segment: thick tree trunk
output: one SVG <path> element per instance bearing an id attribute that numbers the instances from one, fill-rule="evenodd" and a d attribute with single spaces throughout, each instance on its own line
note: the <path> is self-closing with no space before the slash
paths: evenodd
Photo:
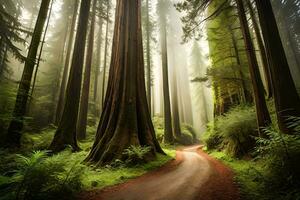
<path id="1" fill-rule="evenodd" d="M 245 44 L 247 51 L 247 55 L 249 63 L 249 69 L 252 82 L 254 99 L 255 101 L 258 128 L 261 135 L 263 135 L 263 133 L 262 128 L 267 127 L 270 125 L 271 121 L 269 113 L 267 107 L 264 94 L 263 86 L 260 74 L 255 51 L 252 41 L 245 11 L 243 3 L 243 0 L 236 0 L 237 5 L 238 9 L 238 14 L 240 19 L 241 27 L 243 34 Z"/>
<path id="2" fill-rule="evenodd" d="M 68 83 L 66 91 L 66 95 L 62 117 L 58 125 L 58 127 L 52 142 L 49 148 L 51 150 L 54 152 L 58 152 L 62 150 L 67 146 L 70 145 L 75 151 L 79 149 L 77 142 L 76 124 L 78 116 L 78 112 L 80 96 L 82 77 L 83 66 L 84 60 L 86 39 L 88 23 L 91 0 L 85 0 L 81 2 L 80 13 L 75 42 L 74 50 L 73 54 L 72 61 Z"/>
<path id="3" fill-rule="evenodd" d="M 99 101 L 98 96 L 99 72 L 100 72 L 101 60 L 102 50 L 101 52 L 102 44 L 102 36 L 103 20 L 101 15 L 99 15 L 98 24 L 99 28 L 98 35 L 96 59 L 95 72 L 94 88 L 93 101 L 94 99 L 95 109 L 95 115 L 99 115 L 100 110 L 99 108 L 98 99 Z M 101 13 L 102 9 L 102 1 L 103 0 L 99 1 L 99 10 Z"/>
<path id="4" fill-rule="evenodd" d="M 30 45 L 26 62 L 24 68 L 18 91 L 15 105 L 13 113 L 13 118 L 10 123 L 7 134 L 6 141 L 7 145 L 19 147 L 20 146 L 21 132 L 23 128 L 23 122 L 25 113 L 26 115 L 26 110 L 29 92 L 33 74 L 37 53 L 40 42 L 47 17 L 48 11 L 50 4 L 51 0 L 42 0 L 40 9 L 35 27 Z"/>
<path id="5" fill-rule="evenodd" d="M 94 41 L 95 29 L 96 6 L 97 1 L 93 0 L 93 9 L 91 14 L 92 20 L 91 18 L 90 31 L 88 41 L 87 53 L 86 60 L 84 78 L 81 97 L 80 106 L 80 110 L 78 119 L 77 124 L 77 138 L 80 139 L 85 139 L 86 137 L 86 129 L 88 114 L 89 97 L 90 89 L 90 85 L 91 71 L 93 56 Z"/>
<path id="6" fill-rule="evenodd" d="M 147 42 L 146 46 L 147 64 L 147 100 L 150 112 L 151 112 L 151 78 L 151 58 L 150 41 L 150 30 L 149 7 L 149 0 L 146 0 L 146 21 L 147 19 L 146 26 L 146 36 Z"/>
<path id="7" fill-rule="evenodd" d="M 288 63 L 279 33 L 275 18 L 271 4 L 270 0 L 255 0 L 257 7 L 261 25 L 262 32 L 264 37 L 266 48 L 270 56 L 271 66 L 271 74 L 273 90 L 274 97 L 278 123 L 280 130 L 285 133 L 292 133 L 293 130 L 288 126 L 286 119 L 291 116 L 295 116 L 300 117 L 300 99 L 297 93 L 297 91 L 290 72 Z"/>
<path id="8" fill-rule="evenodd" d="M 79 0 L 76 0 L 74 5 L 74 9 L 72 19 L 71 25 L 69 38 L 68 41 L 68 47 L 66 55 L 64 67 L 59 94 L 56 110 L 56 114 L 54 122 L 55 125 L 58 125 L 62 115 L 65 97 L 65 94 L 68 77 L 69 72 L 70 60 L 73 48 L 73 44 L 75 33 L 76 25 L 77 15 L 79 4 Z"/>
<path id="9" fill-rule="evenodd" d="M 254 30 L 257 42 L 259 47 L 261 59 L 262 60 L 263 68 L 264 73 L 266 81 L 266 87 L 268 99 L 272 97 L 272 84 L 270 70 L 269 62 L 268 60 L 266 51 L 261 34 L 261 32 L 257 21 L 253 7 L 251 2 L 249 1 L 251 0 L 248 0 L 246 1 L 248 6 L 250 15 Z"/>
<path id="10" fill-rule="evenodd" d="M 98 165 L 104 165 L 116 159 L 123 159 L 123 153 L 125 149 L 132 145 L 141 146 L 151 146 L 151 151 L 149 155 L 155 156 L 156 152 L 164 153 L 163 152 L 156 138 L 147 104 L 144 74 L 144 66 L 142 40 L 141 21 L 141 9 L 140 0 L 117 0 L 116 11 L 114 35 L 111 64 L 109 75 L 108 85 L 104 107 L 101 117 L 94 144 L 90 153 L 86 161 L 94 163 Z"/>
<path id="11" fill-rule="evenodd" d="M 108 2 L 107 6 L 106 21 L 107 19 L 106 24 L 106 31 L 105 42 L 104 59 L 103 68 L 102 91 L 102 97 L 101 99 L 102 103 L 101 107 L 102 105 L 102 110 L 104 109 L 104 107 L 103 109 L 105 97 L 106 89 L 105 91 L 106 87 L 105 88 L 106 84 L 106 77 L 107 65 L 108 43 L 109 26 L 109 12 L 110 8 L 109 6 L 109 2 Z"/>
<path id="12" fill-rule="evenodd" d="M 168 68 L 168 63 L 167 42 L 167 37 L 166 24 L 165 22 L 161 22 L 161 37 L 160 35 L 161 41 L 161 46 L 162 62 L 162 66 L 163 92 L 164 112 L 164 139 L 166 143 L 173 143 L 174 139 L 173 134 L 172 123 L 171 112 L 170 97 Z"/>

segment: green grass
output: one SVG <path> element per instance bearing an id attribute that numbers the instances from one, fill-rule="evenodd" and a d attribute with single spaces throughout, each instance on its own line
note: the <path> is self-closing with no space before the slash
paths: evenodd
<path id="1" fill-rule="evenodd" d="M 217 151 L 212 151 L 208 153 L 213 157 L 221 161 L 226 165 L 233 169 L 233 170 L 235 174 L 235 182 L 239 185 L 242 198 L 243 199 L 254 200 L 260 200 L 269 199 L 269 195 L 264 192 L 264 175 L 263 177 L 264 172 L 263 163 L 257 161 L 240 159 L 236 159 L 229 156 L 226 153 Z"/>

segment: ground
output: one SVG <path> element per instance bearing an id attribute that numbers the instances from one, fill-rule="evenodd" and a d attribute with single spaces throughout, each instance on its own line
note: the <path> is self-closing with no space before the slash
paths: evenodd
<path id="1" fill-rule="evenodd" d="M 233 179 L 233 172 L 227 167 L 218 161 L 209 156 L 201 150 L 200 146 L 194 146 L 192 147 L 188 147 L 177 150 L 176 159 L 170 162 L 161 168 L 152 172 L 146 174 L 136 179 L 111 187 L 105 188 L 101 190 L 97 190 L 81 193 L 78 200 L 163 200 L 236 200 L 240 199 L 238 188 Z"/>

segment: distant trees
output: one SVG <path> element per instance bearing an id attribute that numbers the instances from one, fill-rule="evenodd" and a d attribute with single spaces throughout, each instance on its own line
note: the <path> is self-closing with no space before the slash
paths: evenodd
<path id="1" fill-rule="evenodd" d="M 29 31 L 24 28 L 19 21 L 20 9 L 21 5 L 15 1 L 11 1 L 1 0 L 0 3 L 0 25 L 1 29 L 0 34 L 0 82 L 5 74 L 9 74 L 9 69 L 7 65 L 7 61 L 8 52 L 13 53 L 14 57 L 23 62 L 25 61 L 25 57 L 21 54 L 20 49 L 13 43 L 15 42 L 25 44 L 26 40 L 20 36 L 22 33 L 29 34 Z"/>
<path id="2" fill-rule="evenodd" d="M 155 155 L 156 152 L 163 153 L 155 136 L 150 114 L 147 103 L 145 86 L 143 53 L 142 42 L 141 17 L 141 1 L 130 1 L 118 0 L 116 5 L 115 24 L 111 64 L 108 82 L 107 92 L 103 109 L 94 144 L 89 155 L 86 160 L 97 164 L 102 165 L 124 156 L 122 152 L 131 145 L 142 146 L 147 146 L 151 147 L 150 157 Z"/>
<path id="3" fill-rule="evenodd" d="M 44 26 L 46 21 L 49 7 L 51 0 L 42 0 L 37 20 L 30 45 L 22 76 L 21 80 L 19 84 L 19 87 L 12 119 L 9 126 L 6 139 L 7 141 L 7 145 L 16 146 L 16 147 L 20 146 L 21 133 L 23 126 L 23 122 L 26 111 L 29 92 L 33 74 L 33 72 L 36 60 L 38 49 L 42 35 Z"/>
<path id="4" fill-rule="evenodd" d="M 171 111 L 170 95 L 169 82 L 168 61 L 167 39 L 167 16 L 166 14 L 168 9 L 171 3 L 167 0 L 159 0 L 157 6 L 157 13 L 159 17 L 160 37 L 161 49 L 162 65 L 163 87 L 164 117 L 164 132 L 165 130 L 164 136 L 165 142 L 170 143 L 172 143 L 174 140 L 172 124 Z"/>
<path id="5" fill-rule="evenodd" d="M 261 56 L 263 70 L 266 80 L 266 89 L 269 95 L 273 93 L 275 102 L 279 127 L 283 132 L 288 133 L 291 131 L 286 123 L 289 116 L 299 116 L 299 98 L 290 71 L 292 69 L 287 60 L 282 43 L 282 39 L 280 36 L 270 0 L 262 1 L 256 0 L 255 5 L 250 1 L 244 1 L 240 0 L 232 1 L 225 1 L 204 0 L 192 2 L 188 1 L 177 4 L 177 9 L 186 11 L 183 21 L 185 25 L 183 29 L 185 34 L 183 39 L 187 40 L 192 37 L 201 37 L 201 28 L 202 22 L 208 21 L 208 39 L 210 44 L 211 56 L 213 64 L 212 68 L 208 71 L 208 75 L 212 77 L 213 85 L 215 93 L 215 104 L 217 113 L 222 114 L 227 109 L 221 109 L 227 104 L 224 98 L 224 92 L 228 91 L 230 102 L 234 102 L 233 99 L 231 85 L 239 79 L 246 80 L 247 76 L 244 76 L 244 70 L 235 70 L 234 65 L 228 63 L 233 61 L 231 58 L 235 56 L 238 66 L 244 65 L 250 65 L 251 80 L 254 87 L 252 92 L 257 108 L 258 121 L 259 128 L 268 126 L 270 119 L 264 97 L 259 68 L 253 43 L 254 40 L 249 29 L 248 19 L 246 15 L 246 7 L 248 8 L 252 24 Z M 291 13 L 298 13 L 291 10 L 296 9 L 294 1 L 285 2 L 273 2 L 277 7 L 281 6 L 290 9 Z M 229 11 L 234 9 L 235 5 L 237 5 L 239 16 L 240 27 L 236 27 L 237 17 Z M 246 47 L 244 52 L 240 50 L 240 35 L 239 30 L 242 31 Z M 234 54 L 224 58 L 224 51 L 228 48 L 234 50 Z M 238 85 L 244 92 L 244 98 L 247 94 L 245 88 L 245 81 L 240 81 Z M 226 74 L 230 74 L 232 76 L 230 85 L 218 84 L 222 80 L 228 82 L 229 78 Z M 294 22 L 299 15 L 288 16 L 290 20 Z M 227 24 L 228 31 L 221 30 L 222 24 Z M 292 22 L 291 31 L 296 29 L 297 25 Z M 255 8 L 257 7 L 260 23 L 258 23 Z M 249 62 L 245 62 L 245 53 L 246 51 Z M 233 67 L 225 69 L 223 65 L 228 65 Z M 203 13 L 208 8 L 208 15 Z M 261 37 L 260 31 L 262 31 L 264 37 Z M 228 35 L 231 41 L 225 39 Z M 220 62 L 220 68 L 215 66 Z M 230 45 L 227 48 L 225 44 Z M 219 43 L 222 47 L 218 47 Z M 232 69 L 231 73 L 228 72 Z"/>
<path id="6" fill-rule="evenodd" d="M 52 142 L 49 148 L 53 151 L 56 152 L 63 150 L 69 144 L 73 149 L 75 151 L 79 150 L 79 147 L 77 143 L 77 134 L 76 127 L 80 100 L 81 86 L 83 67 L 85 52 L 86 37 L 87 33 L 88 25 L 89 13 L 91 5 L 91 0 L 84 0 L 86 1 L 81 1 L 80 8 L 79 18 L 75 40 L 74 49 L 71 64 L 67 87 L 66 91 L 62 117 L 61 118 L 59 124 Z"/>
<path id="7" fill-rule="evenodd" d="M 90 90 L 91 74 L 93 57 L 94 41 L 95 29 L 96 15 L 96 11 L 97 1 L 93 0 L 92 11 L 90 14 L 91 16 L 90 28 L 89 32 L 87 50 L 85 69 L 83 82 L 82 91 L 80 102 L 80 107 L 78 119 L 77 124 L 77 138 L 80 139 L 85 139 L 86 137 L 86 130 L 88 115 L 89 100 Z"/>

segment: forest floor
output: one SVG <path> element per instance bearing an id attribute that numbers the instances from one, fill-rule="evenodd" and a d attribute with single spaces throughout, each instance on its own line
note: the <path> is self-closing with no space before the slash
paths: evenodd
<path id="1" fill-rule="evenodd" d="M 187 147 L 177 150 L 175 160 L 156 170 L 148 173 L 138 178 L 129 181 L 125 183 L 99 190 L 94 190 L 87 192 L 81 193 L 79 199 L 82 200 L 162 200 L 215 200 L 239 200 L 239 191 L 237 186 L 234 182 L 233 173 L 230 169 L 223 164 L 202 151 L 200 146 L 193 146 L 191 147 Z"/>

